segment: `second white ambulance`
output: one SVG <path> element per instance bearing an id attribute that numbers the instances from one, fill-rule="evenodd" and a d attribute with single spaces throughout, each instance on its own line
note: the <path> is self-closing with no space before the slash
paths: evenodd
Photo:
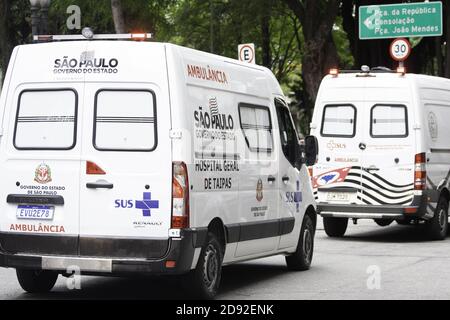
<path id="1" fill-rule="evenodd" d="M 318 210 L 324 219 L 325 230 L 330 237 L 342 237 L 345 233 L 349 219 L 373 219 L 381 226 L 386 226 L 395 221 L 401 224 L 424 224 L 430 239 L 443 239 L 447 236 L 450 193 L 450 127 L 447 122 L 450 117 L 450 80 L 436 77 L 408 74 L 403 70 L 391 71 L 383 68 L 371 69 L 364 67 L 362 71 L 345 73 L 335 70 L 322 81 L 312 123 L 312 134 L 318 136 L 321 152 L 318 163 L 314 167 L 313 187 L 318 203 Z"/>

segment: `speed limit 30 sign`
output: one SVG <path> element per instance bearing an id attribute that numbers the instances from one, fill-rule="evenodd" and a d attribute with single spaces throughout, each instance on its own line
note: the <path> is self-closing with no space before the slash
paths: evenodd
<path id="1" fill-rule="evenodd" d="M 410 42 L 407 39 L 403 38 L 398 38 L 400 39 L 395 39 L 392 43 L 390 47 L 390 54 L 392 58 L 396 61 L 403 62 L 408 59 L 411 53 L 412 49 Z"/>

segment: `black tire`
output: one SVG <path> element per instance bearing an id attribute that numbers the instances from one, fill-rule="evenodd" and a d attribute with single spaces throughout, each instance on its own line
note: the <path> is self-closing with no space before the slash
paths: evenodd
<path id="1" fill-rule="evenodd" d="M 220 285 L 221 280 L 223 256 L 222 247 L 218 239 L 213 233 L 209 233 L 207 242 L 203 249 L 202 249 L 196 269 L 190 272 L 183 281 L 185 289 L 195 296 L 193 298 L 200 299 L 212 299 L 217 295 Z"/>
<path id="2" fill-rule="evenodd" d="M 427 235 L 430 240 L 443 240 L 446 238 L 448 229 L 448 215 L 449 203 L 447 199 L 441 198 L 438 203 L 438 205 L 435 211 L 435 215 L 431 220 L 426 223 L 426 229 Z"/>
<path id="3" fill-rule="evenodd" d="M 29 293 L 46 293 L 51 291 L 56 283 L 58 277 L 58 273 L 50 271 L 25 270 L 18 269 L 16 271 L 18 281 L 23 290 Z"/>
<path id="4" fill-rule="evenodd" d="M 375 223 L 379 226 L 382 227 L 386 227 L 392 224 L 394 220 L 388 219 L 374 219 Z"/>
<path id="5" fill-rule="evenodd" d="M 314 240 L 315 230 L 314 225 L 311 218 L 307 215 L 305 215 L 303 223 L 301 230 L 298 244 L 297 249 L 295 253 L 286 257 L 286 262 L 288 270 L 297 271 L 305 271 L 310 269 L 312 261 L 314 248 Z"/>
<path id="6" fill-rule="evenodd" d="M 346 218 L 323 217 L 324 228 L 326 233 L 329 237 L 343 237 L 347 229 L 348 223 L 348 219 Z"/>

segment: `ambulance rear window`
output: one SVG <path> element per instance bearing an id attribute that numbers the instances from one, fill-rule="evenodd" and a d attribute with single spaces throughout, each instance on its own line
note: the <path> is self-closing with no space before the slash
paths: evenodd
<path id="1" fill-rule="evenodd" d="M 321 135 L 325 137 L 337 137 L 350 138 L 355 136 L 356 124 L 356 108 L 351 105 L 328 105 L 324 107 L 322 123 Z"/>
<path id="2" fill-rule="evenodd" d="M 152 91 L 146 90 L 111 90 L 99 90 L 96 95 L 95 104 L 94 146 L 97 150 L 104 151 L 125 151 L 148 152 L 155 150 L 157 145 L 156 101 L 156 96 Z"/>
<path id="3" fill-rule="evenodd" d="M 371 136 L 375 138 L 402 138 L 408 136 L 408 127 L 407 110 L 406 106 L 402 105 L 375 105 L 371 111 Z"/>
<path id="4" fill-rule="evenodd" d="M 14 138 L 14 146 L 19 150 L 69 150 L 74 148 L 76 143 L 78 96 L 75 90 L 69 89 L 56 89 L 54 90 L 26 90 L 21 92 L 18 101 L 18 106 L 15 125 Z"/>

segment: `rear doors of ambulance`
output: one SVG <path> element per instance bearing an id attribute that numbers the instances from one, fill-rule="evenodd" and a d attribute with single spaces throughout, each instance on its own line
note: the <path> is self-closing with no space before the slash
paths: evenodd
<path id="1" fill-rule="evenodd" d="M 79 217 L 79 183 L 81 146 L 79 142 L 79 120 L 81 112 L 83 85 L 78 83 L 44 84 L 20 85 L 9 94 L 6 107 L 5 134 L 2 139 L 1 161 L 2 173 L 2 201 L 0 231 L 0 244 L 3 250 L 13 253 L 46 254 L 77 255 L 78 251 Z"/>
<path id="2" fill-rule="evenodd" d="M 316 128 L 312 133 L 319 138 L 319 146 L 320 152 L 318 162 L 314 167 L 313 177 L 313 187 L 316 198 L 320 203 L 345 204 L 363 204 L 360 198 L 361 192 L 361 169 L 362 153 L 359 144 L 362 140 L 363 131 L 367 128 L 362 112 L 364 105 L 363 89 L 361 83 L 364 79 L 351 78 L 345 79 L 327 78 L 322 85 L 323 98 L 316 108 L 315 122 Z"/>
<path id="3" fill-rule="evenodd" d="M 384 205 L 405 205 L 411 203 L 413 194 L 415 144 L 414 117 L 409 97 L 410 93 L 402 79 L 379 75 L 370 78 L 346 78 L 326 91 L 330 101 L 324 103 L 321 117 L 320 132 L 320 141 L 321 155 L 315 169 L 313 182 L 319 202 L 339 204 Z M 354 79 L 360 81 L 358 90 L 352 88 Z"/>
<path id="4" fill-rule="evenodd" d="M 171 125 L 168 85 L 164 46 L 159 46 L 151 49 L 147 46 L 141 48 L 139 43 L 130 43 L 134 46 L 138 46 L 133 59 L 118 58 L 122 79 L 130 81 L 108 82 L 101 82 L 102 77 L 92 75 L 85 85 L 82 146 L 81 156 L 83 165 L 81 169 L 80 182 L 80 255 L 85 256 L 125 257 L 138 258 L 161 258 L 168 250 L 168 237 L 171 221 L 171 197 L 172 175 L 171 142 L 169 134 Z M 96 55 L 108 55 L 108 47 L 100 43 L 95 46 Z"/>
<path id="5" fill-rule="evenodd" d="M 20 85 L 9 94 L 5 118 L 1 162 L 3 172 L 2 193 L 5 197 L 0 222 L 0 246 L 10 253 L 125 258 L 161 258 L 169 247 L 168 235 L 171 219 L 171 187 L 172 169 L 170 131 L 171 124 L 168 85 L 164 46 L 129 42 L 91 42 L 86 49 L 69 43 L 56 48 L 54 54 L 70 52 L 70 57 L 84 56 L 93 63 L 83 63 L 83 76 L 57 75 L 64 80 Z M 49 48 L 37 46 L 33 51 L 43 62 Z"/>
<path id="6" fill-rule="evenodd" d="M 363 189 L 362 200 L 364 204 L 377 205 L 389 205 L 406 206 L 412 203 L 414 192 L 414 178 L 416 146 L 416 131 L 414 127 L 414 112 L 410 99 L 412 95 L 408 87 L 404 87 L 406 81 L 397 78 L 393 80 L 389 79 L 372 79 L 371 84 L 365 91 L 365 104 L 361 113 L 366 124 L 365 129 L 362 133 L 362 139 L 358 142 L 361 150 L 362 184 Z M 392 81 L 391 86 L 388 81 Z"/>

